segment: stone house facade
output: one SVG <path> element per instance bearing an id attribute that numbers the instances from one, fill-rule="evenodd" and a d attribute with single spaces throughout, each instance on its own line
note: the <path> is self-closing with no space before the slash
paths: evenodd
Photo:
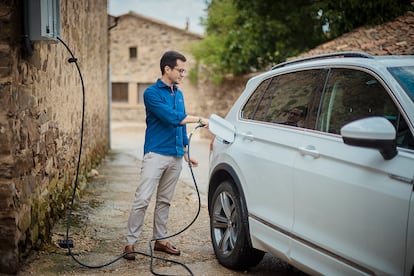
<path id="1" fill-rule="evenodd" d="M 72 193 L 79 152 L 80 142 L 83 99 L 80 78 L 74 63 L 69 63 L 70 54 L 63 44 L 57 41 L 28 41 L 24 12 L 30 0 L 0 1 L 0 250 L 0 273 L 16 273 L 21 259 L 33 248 L 40 246 L 43 241 L 47 241 L 54 220 L 65 215 Z M 83 142 L 80 176 L 84 176 L 106 153 L 109 147 L 108 28 L 107 1 L 83 0 L 60 0 L 60 37 L 71 49 L 78 61 L 85 85 L 85 108 Z"/>
<path id="2" fill-rule="evenodd" d="M 195 61 L 190 52 L 191 43 L 202 39 L 202 36 L 188 31 L 188 30 L 174 27 L 160 21 L 133 12 L 129 12 L 113 19 L 116 23 L 110 27 L 110 57 L 111 71 L 110 75 L 112 86 L 112 113 L 111 117 L 113 121 L 124 120 L 128 120 L 141 123 L 145 122 L 145 110 L 143 100 L 143 93 L 146 88 L 157 80 L 161 75 L 159 62 L 162 55 L 165 51 L 171 50 L 175 50 L 184 54 L 187 59 L 186 66 L 188 70 L 198 70 Z M 188 114 L 194 113 L 197 109 L 199 95 L 197 87 L 197 84 L 192 84 L 188 76 L 184 80 L 180 87 L 184 94 Z"/>

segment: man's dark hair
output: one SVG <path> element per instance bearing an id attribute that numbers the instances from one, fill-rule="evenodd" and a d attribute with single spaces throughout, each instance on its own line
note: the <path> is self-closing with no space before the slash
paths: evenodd
<path id="1" fill-rule="evenodd" d="M 178 52 L 174 51 L 166 51 L 161 58 L 160 63 L 160 65 L 161 73 L 164 74 L 165 68 L 165 66 L 168 66 L 173 69 L 177 64 L 177 59 L 182 61 L 185 62 L 186 60 L 185 56 Z"/>

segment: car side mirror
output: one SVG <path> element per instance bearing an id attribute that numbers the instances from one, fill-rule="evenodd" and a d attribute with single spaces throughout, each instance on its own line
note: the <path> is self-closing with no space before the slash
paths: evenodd
<path id="1" fill-rule="evenodd" d="M 390 160 L 396 156 L 398 152 L 396 145 L 396 131 L 393 125 L 388 120 L 383 117 L 370 117 L 353 121 L 343 126 L 340 131 L 344 143 L 348 145 L 362 147 L 378 149 L 385 160 Z"/>

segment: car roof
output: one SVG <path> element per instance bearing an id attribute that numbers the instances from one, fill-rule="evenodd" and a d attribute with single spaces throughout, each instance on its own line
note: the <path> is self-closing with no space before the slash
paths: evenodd
<path id="1" fill-rule="evenodd" d="M 272 67 L 271 71 L 274 70 L 287 67 L 291 67 L 295 65 L 299 66 L 323 64 L 328 65 L 342 64 L 350 62 L 353 63 L 381 63 L 385 66 L 397 66 L 401 64 L 404 60 L 414 61 L 414 56 L 410 55 L 392 55 L 374 56 L 367 53 L 354 51 L 349 51 L 345 52 L 335 52 L 331 53 L 312 56 L 296 59 L 284 62 Z"/>
<path id="2" fill-rule="evenodd" d="M 376 71 L 384 71 L 387 67 L 410 66 L 414 66 L 414 55 L 391 55 L 375 56 L 362 52 L 349 51 L 351 52 L 337 52 L 326 54 L 313 56 L 292 60 L 278 64 L 267 71 L 255 76 L 250 79 L 251 82 L 277 74 L 304 69 L 308 69 L 325 67 L 344 66 L 350 66 L 361 67 Z"/>
<path id="3" fill-rule="evenodd" d="M 368 58 L 372 60 L 373 56 L 363 52 L 357 52 L 351 51 L 349 52 L 337 52 L 331 53 L 312 56 L 296 59 L 288 61 L 278 64 L 270 69 L 273 70 L 287 66 L 289 65 L 307 62 L 314 60 L 328 59 L 333 58 L 344 58 L 351 57 Z"/>

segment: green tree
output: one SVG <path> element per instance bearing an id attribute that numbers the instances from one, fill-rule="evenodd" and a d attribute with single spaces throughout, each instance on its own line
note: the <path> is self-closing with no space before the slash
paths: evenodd
<path id="1" fill-rule="evenodd" d="M 339 0 L 321 0 L 314 3 L 316 10 L 320 12 L 321 18 L 320 18 L 322 25 L 329 26 L 330 38 L 333 38 L 341 35 L 363 25 L 378 25 L 390 21 L 403 14 L 408 10 L 412 10 L 413 8 L 410 0 Z"/>
<path id="2" fill-rule="evenodd" d="M 234 0 L 239 12 L 239 18 L 241 23 L 238 29 L 241 34 L 237 37 L 232 37 L 231 42 L 236 42 L 244 53 L 251 57 L 247 60 L 251 68 L 262 69 L 273 63 L 277 63 L 283 61 L 288 57 L 299 53 L 309 48 L 322 42 L 324 38 L 319 27 L 319 19 L 310 0 L 273 1 L 262 1 Z M 244 73 L 247 69 L 239 69 L 239 72 Z M 239 58 L 235 55 L 234 59 Z"/>
<path id="3" fill-rule="evenodd" d="M 227 73 L 232 72 L 232 69 L 225 65 L 223 57 L 227 55 L 226 45 L 229 38 L 228 34 L 235 30 L 235 26 L 237 21 L 238 12 L 232 0 L 212 0 L 208 6 L 208 16 L 204 23 L 206 31 L 206 35 L 204 39 L 193 47 L 192 52 L 196 59 L 208 67 L 208 73 L 212 76 L 215 82 L 220 82 L 222 77 Z"/>
<path id="4" fill-rule="evenodd" d="M 274 64 L 284 61 L 289 57 L 296 55 L 362 25 L 368 25 L 379 24 L 393 19 L 407 10 L 412 8 L 410 0 L 294 0 L 287 1 L 274 0 L 211 0 L 208 6 L 208 16 L 204 22 L 206 29 L 205 39 L 193 47 L 193 55 L 202 63 L 207 66 L 208 70 L 218 83 L 226 73 L 238 75 L 265 69 Z"/>

